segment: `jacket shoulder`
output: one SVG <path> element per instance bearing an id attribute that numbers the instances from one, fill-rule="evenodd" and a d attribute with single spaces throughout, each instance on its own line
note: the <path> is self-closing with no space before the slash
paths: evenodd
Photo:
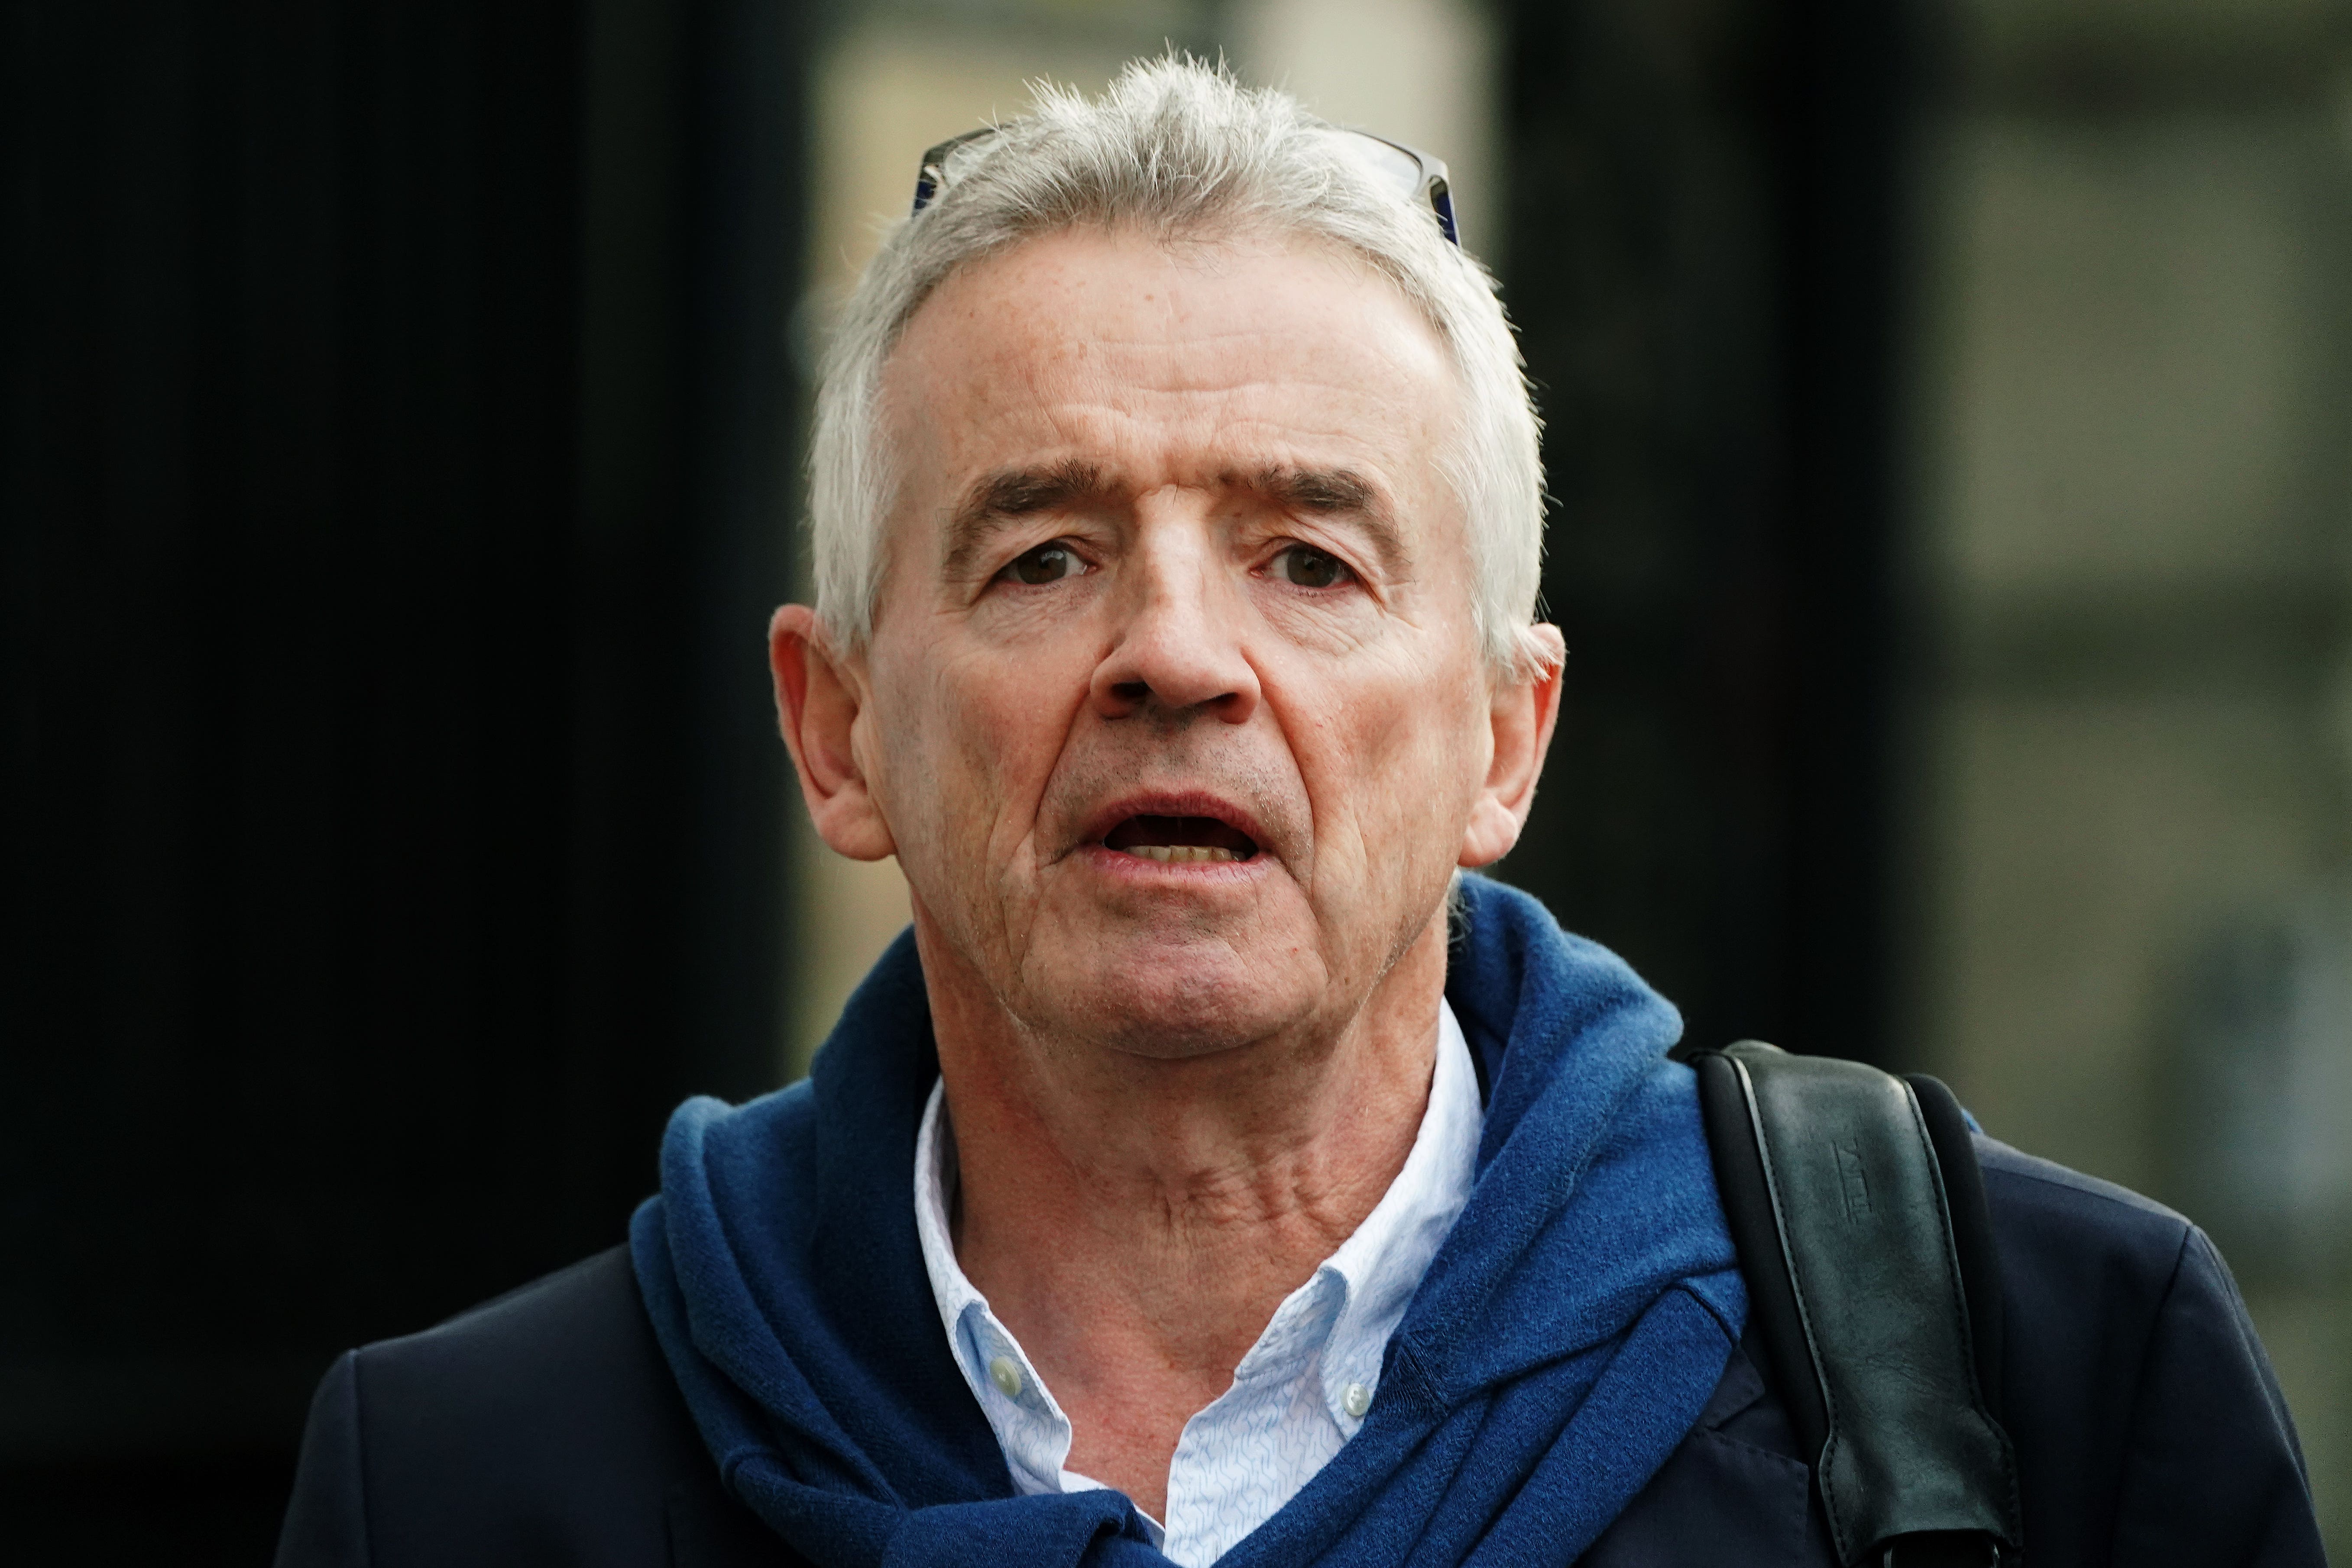
<path id="1" fill-rule="evenodd" d="M 373 1394 L 421 1398 L 449 1414 L 489 1417 L 512 1402 L 578 1398 L 582 1373 L 614 1393 L 624 1387 L 644 1395 L 667 1384 L 657 1347 L 646 1325 L 626 1247 L 615 1247 L 493 1299 L 420 1332 L 368 1344 L 354 1352 Z"/>
<path id="2" fill-rule="evenodd" d="M 777 1542 L 723 1489 L 646 1320 L 626 1248 L 614 1247 L 425 1331 L 350 1352 L 328 1375 L 315 1402 L 278 1563 L 297 1563 L 630 1564 L 789 1561 Z"/>
<path id="3" fill-rule="evenodd" d="M 2011 1225 L 2037 1223 L 2071 1230 L 2080 1238 L 2097 1237 L 2116 1246 L 2179 1249 L 2192 1224 L 2185 1216 L 2130 1189 L 2024 1152 L 1979 1132 L 1972 1138 L 1990 1200 L 2002 1205 Z"/>
<path id="4" fill-rule="evenodd" d="M 2055 1282 L 2076 1306 L 2095 1306 L 2103 1317 L 2154 1310 L 2177 1274 L 2198 1230 L 2186 1217 L 2126 1187 L 2074 1171 L 1979 1134 L 1974 1139 L 1995 1237 L 2011 1297 L 2022 1288 L 2027 1300 L 2011 1303 L 2011 1312 L 2022 1308 L 2031 1319 L 2063 1304 L 2049 1291 L 2035 1289 L 2037 1280 Z"/>
<path id="5" fill-rule="evenodd" d="M 1978 1136 L 1976 1142 L 2002 1275 L 2004 1422 L 2013 1440 L 2024 1508 L 2025 1550 L 2037 1563 L 2065 1564 L 2129 1561 L 2155 1568 L 2217 1562 L 2315 1564 L 2321 1561 L 2301 1455 L 2277 1384 L 2226 1267 L 2204 1233 L 2182 1215 L 2129 1190 Z"/>
<path id="6" fill-rule="evenodd" d="M 2202 1568 L 2220 1562 L 2273 1568 L 2319 1568 L 2324 1561 L 2292 1423 L 2226 1268 L 2204 1235 L 2185 1217 L 2139 1194 L 1981 1137 L 1975 1140 L 2003 1276 L 2005 1426 L 2013 1440 L 2028 1560 L 2045 1568 Z M 1722 1561 L 1828 1568 L 1836 1563 L 1801 1450 L 1783 1408 L 1747 1355 L 1735 1352 L 1709 1408 L 1665 1466 L 1585 1559 L 1594 1568 Z"/>

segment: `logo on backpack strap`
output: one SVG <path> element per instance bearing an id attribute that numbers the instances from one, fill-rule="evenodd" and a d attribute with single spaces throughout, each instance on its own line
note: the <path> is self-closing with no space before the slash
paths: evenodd
<path id="1" fill-rule="evenodd" d="M 1872 1207 L 1868 1179 L 1859 1145 L 1849 1142 L 1832 1144 L 1838 1168 L 1840 1189 L 1844 1217 L 1849 1225 L 1856 1224 L 1870 1215 Z"/>

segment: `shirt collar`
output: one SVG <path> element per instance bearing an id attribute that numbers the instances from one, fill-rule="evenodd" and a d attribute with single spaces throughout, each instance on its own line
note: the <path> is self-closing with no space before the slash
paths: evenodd
<path id="1" fill-rule="evenodd" d="M 1352 1436 L 1363 1416 L 1348 1409 L 1350 1385 L 1375 1390 L 1386 1345 L 1471 1192 L 1482 1123 L 1482 1105 L 1466 1041 L 1452 1010 L 1441 999 L 1438 1044 L 1428 1106 L 1406 1163 L 1372 1212 L 1317 1272 L 1338 1279 L 1343 1295 L 1322 1354 L 1321 1379 L 1325 1402 L 1344 1433 Z"/>
<path id="2" fill-rule="evenodd" d="M 1065 1491 L 1064 1468 L 1073 1436 L 1069 1422 L 1013 1334 L 999 1322 L 956 1258 L 948 1219 L 948 1200 L 959 1173 L 953 1131 L 944 1102 L 944 1079 L 935 1081 L 918 1131 L 914 1189 L 918 1235 L 936 1305 L 956 1363 L 997 1437 L 1017 1490 L 1025 1495 Z"/>

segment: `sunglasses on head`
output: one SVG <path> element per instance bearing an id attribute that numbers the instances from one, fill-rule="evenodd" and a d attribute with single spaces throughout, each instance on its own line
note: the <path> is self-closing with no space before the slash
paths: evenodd
<path id="1" fill-rule="evenodd" d="M 1458 247 L 1459 242 L 1446 165 L 1444 161 L 1402 143 L 1367 132 L 1340 127 L 1327 127 L 1370 173 L 1409 202 L 1428 206 L 1434 214 L 1444 237 Z M 977 153 L 984 142 L 999 133 L 997 127 L 982 127 L 937 144 L 922 154 L 911 213 L 922 213 L 970 162 L 958 154 Z"/>

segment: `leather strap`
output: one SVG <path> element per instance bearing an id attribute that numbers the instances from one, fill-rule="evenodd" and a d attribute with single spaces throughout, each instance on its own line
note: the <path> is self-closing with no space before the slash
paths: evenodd
<path id="1" fill-rule="evenodd" d="M 1862 1064 L 1792 1055 L 1752 1040 L 1694 1058 L 1717 1177 L 1770 1371 L 1813 1467 L 1836 1551 L 1845 1564 L 1993 1563 L 2017 1552 L 2021 1539 L 2013 1451 L 1983 1391 L 1997 1382 L 1998 1345 L 1981 1369 L 1937 1141 L 1913 1085 Z M 1960 1203 L 1990 1242 L 1971 1151 Z M 1986 1279 L 1978 1288 L 1998 1313 L 1998 1279 Z"/>
<path id="2" fill-rule="evenodd" d="M 2002 1368 L 2005 1328 L 2000 1272 L 1983 1184 L 1966 1114 L 1948 1088 L 1930 1074 L 1905 1074 L 1928 1132 L 1941 1176 L 1950 1228 L 1966 1298 L 1979 1388 L 1985 1408 L 1996 1422 L 2005 1421 Z"/>

